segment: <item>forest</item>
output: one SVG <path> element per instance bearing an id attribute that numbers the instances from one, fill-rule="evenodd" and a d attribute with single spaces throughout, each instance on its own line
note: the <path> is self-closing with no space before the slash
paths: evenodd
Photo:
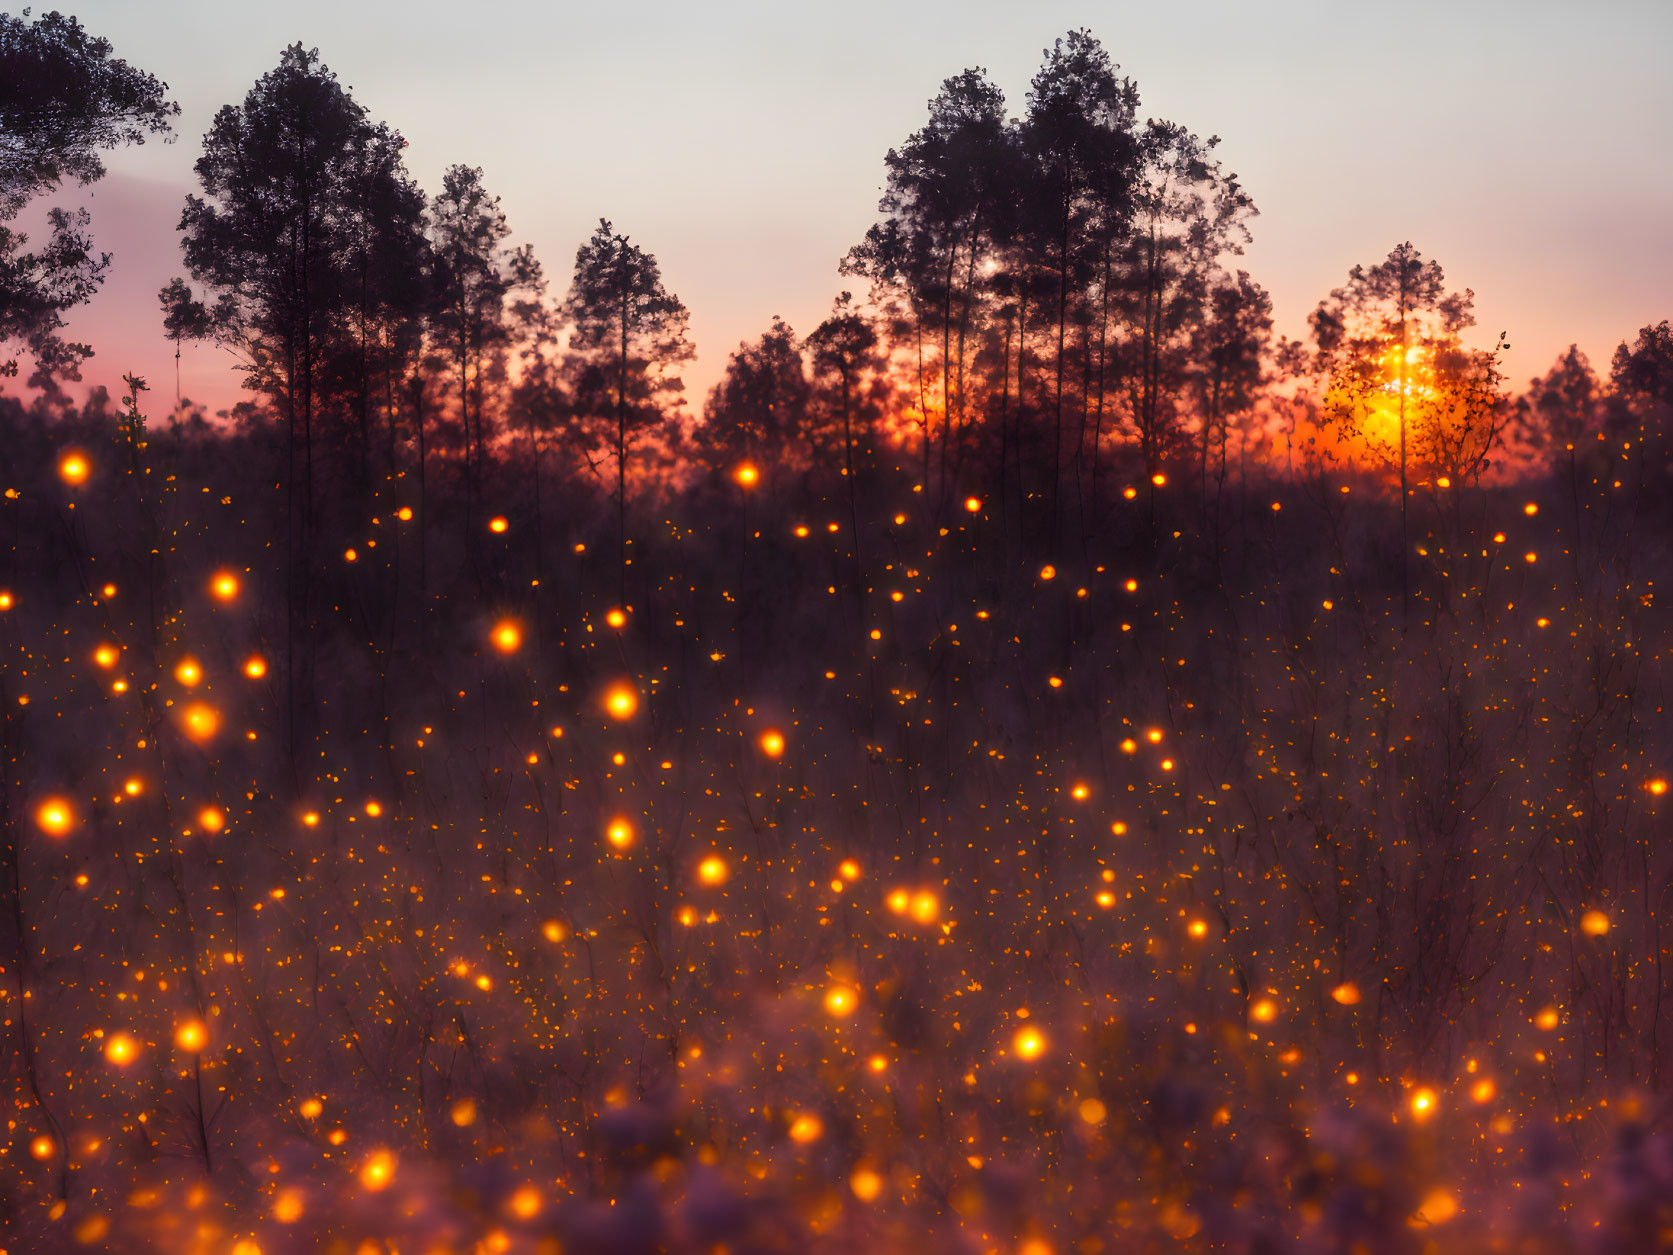
<path id="1" fill-rule="evenodd" d="M 174 134 L 170 89 L 69 16 L 0 15 L 0 978 L 7 1130 L 0 1144 L 0 1247 L 21 1252 L 843 1252 L 1634 1253 L 1666 1248 L 1673 1229 L 1673 936 L 1669 697 L 1673 628 L 1655 583 L 1673 559 L 1673 328 L 1629 326 L 1604 370 L 1575 348 L 1524 385 L 1505 378 L 1505 336 L 1476 329 L 1472 295 L 1411 242 L 1372 241 L 1294 341 L 1274 334 L 1271 297 L 1239 263 L 1257 208 L 1209 136 L 1144 115 L 1138 88 L 1089 30 L 1056 40 L 1016 100 L 978 68 L 949 76 L 883 164 L 876 222 L 836 264 L 829 317 L 805 332 L 778 320 L 732 352 L 708 396 L 688 397 L 689 315 L 648 248 L 603 217 L 561 277 L 520 243 L 480 169 L 457 164 L 428 192 L 406 171 L 402 133 L 369 115 L 316 52 L 297 43 L 204 133 L 155 320 L 177 353 L 230 352 L 245 399 L 213 414 L 161 378 L 73 389 L 96 349 L 68 331 L 109 270 L 87 210 L 51 209 L 44 237 L 18 226 L 26 207 L 105 173 L 101 154 Z"/>

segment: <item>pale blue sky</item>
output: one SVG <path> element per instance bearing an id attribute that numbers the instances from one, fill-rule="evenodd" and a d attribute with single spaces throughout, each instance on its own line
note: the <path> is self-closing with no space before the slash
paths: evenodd
<path id="1" fill-rule="evenodd" d="M 120 152 L 93 199 L 96 238 L 116 255 L 107 291 L 74 324 L 98 349 L 88 378 L 113 384 L 125 368 L 151 376 L 158 395 L 172 395 L 172 352 L 162 339 L 153 294 L 181 266 L 173 229 L 205 128 L 217 107 L 241 98 L 290 41 L 313 45 L 358 99 L 409 139 L 409 166 L 429 191 L 454 161 L 482 166 L 520 242 L 533 243 L 561 291 L 579 244 L 602 215 L 660 257 L 666 282 L 688 305 L 700 358 L 686 374 L 697 403 L 733 347 L 780 313 L 805 333 L 842 286 L 836 261 L 874 219 L 885 151 L 919 125 L 940 80 L 970 65 L 986 66 L 1018 112 L 1043 48 L 1070 27 L 1089 26 L 1141 88 L 1142 110 L 1224 138 L 1220 152 L 1262 209 L 1244 264 L 1274 295 L 1280 331 L 1301 333 L 1307 311 L 1357 262 L 1373 262 L 1407 237 L 1476 294 L 1482 333 L 1510 332 L 1514 382 L 1543 369 L 1573 339 L 1603 368 L 1615 344 L 1645 322 L 1673 316 L 1673 2 L 1361 2 L 1025 3 L 533 3 L 526 0 L 234 3 L 223 0 L 55 0 L 130 60 L 166 79 L 183 108 L 177 143 Z M 225 357 L 203 347 L 187 352 L 187 395 L 226 404 Z"/>

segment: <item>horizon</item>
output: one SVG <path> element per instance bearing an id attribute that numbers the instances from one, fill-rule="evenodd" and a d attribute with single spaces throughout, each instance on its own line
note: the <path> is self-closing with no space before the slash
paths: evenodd
<path id="1" fill-rule="evenodd" d="M 1673 86 L 1649 64 L 1673 36 L 1673 9 L 1635 4 L 1577 13 L 1558 5 L 1531 6 L 1514 30 L 1478 13 L 1447 13 L 1456 35 L 1412 70 L 1410 118 L 1385 149 L 1373 143 L 1383 110 L 1375 93 L 1345 96 L 1353 81 L 1381 82 L 1408 51 L 1394 44 L 1364 50 L 1365 64 L 1339 53 L 1371 39 L 1374 22 L 1299 2 L 1252 14 L 1233 4 L 1210 4 L 1212 35 L 1182 48 L 1178 36 L 1197 25 L 1186 12 L 1134 14 L 1123 31 L 1062 3 L 1020 17 L 981 5 L 960 25 L 958 5 L 915 5 L 870 71 L 857 68 L 880 6 L 787 16 L 746 4 L 697 15 L 655 4 L 664 22 L 499 3 L 474 9 L 483 30 L 535 22 L 506 69 L 493 39 L 443 40 L 444 3 L 399 7 L 403 29 L 391 33 L 376 6 L 345 13 L 318 3 L 284 14 L 239 14 L 236 27 L 191 18 L 212 8 L 198 0 L 135 8 L 103 0 L 74 14 L 121 57 L 162 77 L 182 109 L 173 140 L 108 153 L 108 176 L 86 191 L 67 187 L 32 204 L 23 221 L 37 222 L 48 204 L 88 204 L 96 247 L 114 257 L 105 287 L 67 323 L 96 349 L 72 397 L 101 384 L 119 396 L 123 373 L 139 373 L 158 397 L 173 389 L 173 351 L 162 332 L 155 292 L 183 269 L 175 228 L 209 118 L 244 95 L 290 41 L 319 49 L 323 61 L 366 109 L 406 138 L 408 169 L 429 195 L 450 163 L 478 166 L 508 216 L 514 244 L 533 244 L 555 296 L 566 291 L 575 250 L 602 216 L 659 259 L 667 286 L 688 306 L 697 357 L 684 372 L 686 409 L 696 418 L 737 343 L 755 339 L 777 314 L 805 336 L 840 290 L 865 286 L 837 273 L 838 262 L 876 217 L 885 153 L 923 123 L 925 103 L 947 76 L 985 65 L 1016 117 L 1042 50 L 1072 27 L 1086 25 L 1140 90 L 1140 116 L 1160 116 L 1222 141 L 1217 154 L 1254 198 L 1253 241 L 1234 262 L 1273 294 L 1275 332 L 1305 338 L 1305 317 L 1358 263 L 1372 264 L 1403 239 L 1443 266 L 1450 286 L 1476 293 L 1476 345 L 1507 331 L 1506 382 L 1519 391 L 1574 342 L 1602 372 L 1616 346 L 1668 312 L 1657 304 L 1673 286 L 1673 252 L 1661 235 L 1673 213 L 1673 167 L 1620 161 L 1618 153 L 1673 150 Z M 188 344 L 181 358 L 182 394 L 215 413 L 247 396 L 218 348 Z M 494 125 L 540 113 L 553 120 L 557 144 L 534 161 L 521 149 L 530 124 Z M 456 52 L 463 99 L 421 86 L 411 71 L 441 72 Z M 599 94 L 624 71 L 643 89 L 614 114 Z M 951 13 L 959 27 L 942 49 L 908 37 Z M 727 66 L 725 75 L 682 77 L 705 55 Z M 556 47 L 552 82 L 543 82 L 538 47 Z M 1414 30 L 1446 6 L 1409 9 Z M 1377 181 L 1390 168 L 1421 176 Z"/>

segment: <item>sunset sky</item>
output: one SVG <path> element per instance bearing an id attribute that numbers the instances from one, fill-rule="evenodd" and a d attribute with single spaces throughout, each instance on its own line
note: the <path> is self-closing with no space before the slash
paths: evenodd
<path id="1" fill-rule="evenodd" d="M 173 395 L 171 349 L 162 338 L 155 291 L 181 269 L 175 226 L 204 131 L 217 108 L 240 100 L 290 41 L 313 45 L 359 101 L 409 139 L 409 168 L 432 193 L 450 163 L 480 165 L 520 242 L 533 243 L 561 295 L 578 245 L 603 215 L 660 258 L 666 283 L 689 306 L 699 358 L 685 376 L 698 403 L 735 345 L 781 314 L 802 332 L 813 328 L 843 285 L 836 262 L 874 219 L 885 151 L 919 126 L 940 80 L 970 65 L 986 66 L 1018 113 L 1043 49 L 1072 26 L 1088 26 L 1141 89 L 1141 112 L 1223 137 L 1222 160 L 1241 177 L 1261 210 L 1244 264 L 1274 295 L 1279 331 L 1301 334 L 1307 312 L 1358 262 L 1374 262 L 1407 237 L 1477 295 L 1479 341 L 1510 333 L 1510 379 L 1519 387 L 1575 340 L 1603 371 L 1615 345 L 1646 323 L 1673 315 L 1673 78 L 1665 73 L 1673 6 L 1662 2 L 1352 5 L 1315 0 L 1132 6 L 1081 3 L 585 4 L 490 0 L 226 5 L 222 0 L 72 0 L 63 6 L 125 58 L 165 79 L 182 107 L 178 141 L 117 153 L 92 198 L 97 242 L 115 256 L 106 290 L 71 323 L 97 349 L 86 379 L 115 386 L 125 369 L 148 376 L 158 397 Z M 185 352 L 185 394 L 219 409 L 239 396 L 224 352 L 203 345 Z"/>

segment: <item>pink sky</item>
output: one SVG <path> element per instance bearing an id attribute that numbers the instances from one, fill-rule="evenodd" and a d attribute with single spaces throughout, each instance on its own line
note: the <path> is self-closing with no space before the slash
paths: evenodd
<path id="1" fill-rule="evenodd" d="M 175 227 L 204 129 L 219 106 L 238 101 L 293 39 L 312 45 L 370 112 L 405 134 L 411 171 L 430 190 L 454 161 L 482 166 L 520 242 L 532 242 L 561 292 L 577 247 L 602 215 L 658 256 L 666 282 L 689 306 L 699 358 L 685 374 L 698 403 L 735 346 L 780 314 L 805 333 L 844 285 L 836 262 L 874 219 L 885 151 L 919 125 L 939 81 L 969 65 L 985 65 L 1018 112 L 1043 47 L 1071 26 L 1088 25 L 1141 88 L 1142 110 L 1224 138 L 1220 152 L 1262 209 L 1244 265 L 1274 296 L 1279 331 L 1301 335 L 1308 310 L 1358 262 L 1374 262 L 1407 237 L 1477 295 L 1480 341 L 1510 332 L 1510 378 L 1519 386 L 1574 340 L 1603 368 L 1619 340 L 1673 313 L 1673 81 L 1661 64 L 1673 40 L 1673 4 L 1645 3 L 1353 6 L 1306 0 L 1251 5 L 1227 0 L 1123 10 L 1088 3 L 936 3 L 551 5 L 522 0 L 340 4 L 316 0 L 232 9 L 211 0 L 93 1 L 67 7 L 126 58 L 166 79 L 183 108 L 178 142 L 119 152 L 91 198 L 97 243 L 115 256 L 108 284 L 71 326 L 97 348 L 86 379 L 117 389 L 126 369 L 145 375 L 158 399 L 173 397 L 172 348 L 162 337 L 155 292 L 181 269 Z M 225 351 L 196 345 L 182 361 L 185 394 L 219 409 L 239 396 Z"/>

